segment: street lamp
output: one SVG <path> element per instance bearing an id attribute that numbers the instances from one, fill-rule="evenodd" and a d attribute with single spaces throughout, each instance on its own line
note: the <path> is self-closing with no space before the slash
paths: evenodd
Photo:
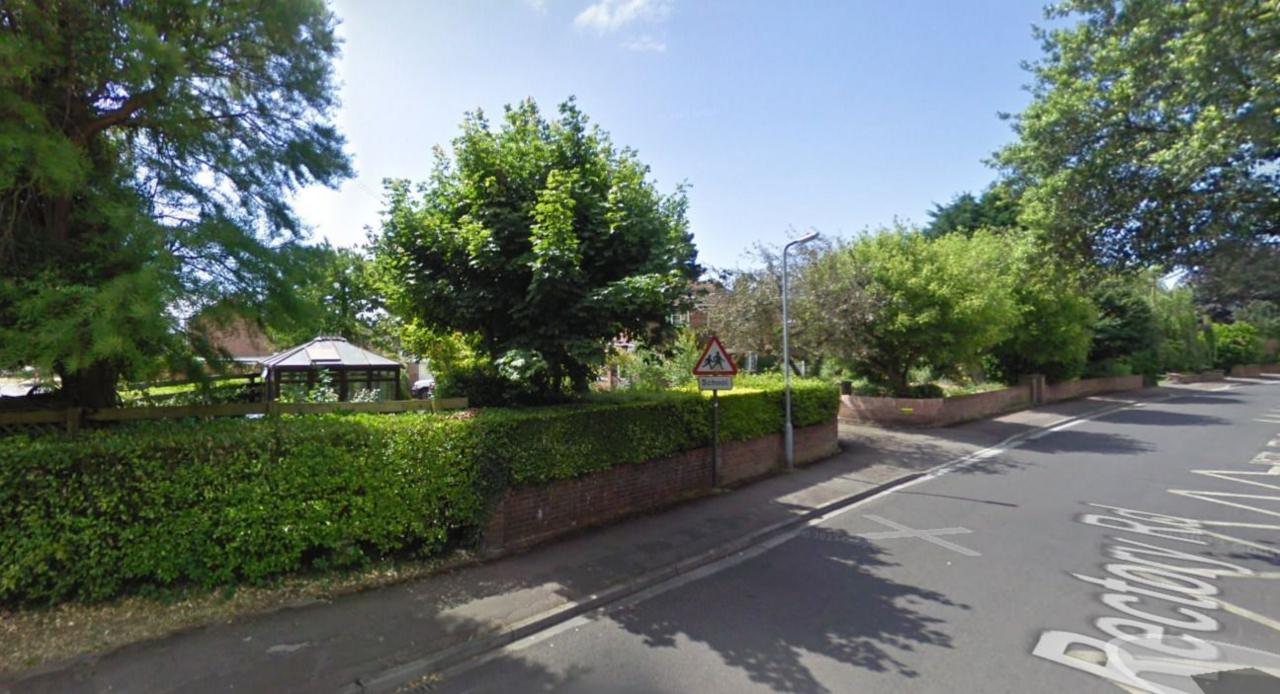
<path id="1" fill-rule="evenodd" d="M 794 445 L 792 419 L 790 375 L 791 371 L 789 345 L 788 288 L 788 253 L 792 247 L 813 241 L 820 234 L 815 230 L 804 236 L 787 243 L 784 247 L 782 260 L 782 328 L 784 384 L 784 451 L 787 470 L 794 469 Z"/>

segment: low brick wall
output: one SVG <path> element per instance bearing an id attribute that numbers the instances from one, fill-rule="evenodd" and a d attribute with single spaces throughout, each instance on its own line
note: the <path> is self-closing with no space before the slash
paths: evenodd
<path id="1" fill-rule="evenodd" d="M 613 467 L 579 478 L 508 491 L 495 508 L 483 533 L 482 544 L 486 551 L 522 549 L 577 529 L 598 525 L 709 493 L 712 489 L 711 447 L 702 447 L 663 459 Z M 725 485 L 739 484 L 779 470 L 785 465 L 782 436 L 778 433 L 755 439 L 727 443 L 721 447 L 720 484 Z M 831 455 L 838 451 L 837 424 L 834 418 L 831 422 L 794 430 L 796 464 L 809 463 Z"/>
<path id="2" fill-rule="evenodd" d="M 1212 382 L 1224 380 L 1225 376 L 1224 372 L 1220 370 L 1211 370 L 1209 371 L 1194 373 L 1179 373 L 1173 372 L 1166 375 L 1167 380 L 1172 383 L 1179 384 L 1185 384 L 1205 382 Z"/>
<path id="3" fill-rule="evenodd" d="M 1143 377 L 1139 375 L 1121 376 L 1076 380 L 1053 384 L 1046 384 L 1044 392 L 1044 402 L 1048 403 L 1090 396 L 1105 393 L 1141 389 L 1143 385 Z"/>
<path id="4" fill-rule="evenodd" d="M 1029 407 L 1034 405 L 1031 385 L 1020 385 L 1004 389 L 958 397 L 921 399 L 868 397 L 842 394 L 839 418 L 845 421 L 890 426 L 929 427 L 945 426 L 992 416 Z M 1143 387 L 1142 375 L 1132 375 L 1071 381 L 1043 386 L 1042 404 L 1112 392 L 1139 389 Z"/>
<path id="5" fill-rule="evenodd" d="M 1239 365 L 1233 366 L 1230 370 L 1230 377 L 1249 378 L 1257 378 L 1261 376 L 1262 372 L 1262 365 L 1258 364 L 1249 364 L 1247 365 Z"/>
<path id="6" fill-rule="evenodd" d="M 970 395 L 945 398 L 888 398 L 841 395 L 840 419 L 853 422 L 896 426 L 930 427 L 943 426 L 978 419 L 1013 410 L 1031 406 L 1031 386 L 1021 385 L 1009 388 Z"/>

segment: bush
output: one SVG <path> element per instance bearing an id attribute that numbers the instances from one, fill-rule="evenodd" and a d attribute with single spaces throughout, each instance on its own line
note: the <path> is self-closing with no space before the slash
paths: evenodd
<path id="1" fill-rule="evenodd" d="M 1247 323 L 1238 322 L 1231 324 L 1213 324 L 1214 341 L 1216 346 L 1215 368 L 1228 369 L 1238 365 L 1257 363 L 1262 358 L 1262 342 L 1255 327 Z"/>
<path id="2" fill-rule="evenodd" d="M 1201 312 L 1195 305 L 1193 291 L 1188 287 L 1177 287 L 1165 289 L 1153 281 L 1153 306 L 1162 337 L 1157 351 L 1158 359 L 1158 371 L 1199 372 L 1211 367 L 1213 346 L 1206 336 Z"/>
<path id="3" fill-rule="evenodd" d="M 99 600 L 144 585 L 191 583 L 208 586 L 254 580 L 309 566 L 329 567 L 359 564 L 371 557 L 437 551 L 457 532 L 480 523 L 486 506 L 475 482 L 476 458 L 468 454 L 478 443 L 475 428 L 463 421 L 431 416 L 326 415 L 272 419 L 150 423 L 69 437 L 11 438 L 0 441 L 0 589 L 0 602 L 53 601 L 70 597 Z"/>
<path id="4" fill-rule="evenodd" d="M 1007 338 L 1018 321 L 1007 244 L 993 234 L 978 231 L 970 237 L 953 233 L 933 240 L 909 229 L 899 228 L 842 243 L 807 267 L 804 280 L 811 285 L 800 311 L 823 318 L 805 322 L 821 354 L 853 367 L 859 375 L 902 396 L 909 392 L 911 370 L 923 367 L 956 367 L 976 363 L 987 350 Z"/>
<path id="5" fill-rule="evenodd" d="M 1081 280 L 1071 272 L 1061 267 L 1054 257 L 1029 237 L 1020 238 L 1011 234 L 1006 237 L 1016 276 L 1013 294 L 1017 308 L 1017 323 L 1009 337 L 994 347 L 987 363 L 988 375 L 1010 385 L 1018 383 L 1021 377 L 1028 374 L 1043 374 L 1051 384 L 1077 378 L 1085 368 L 1098 316 L 1098 311 L 1081 287 Z"/>
<path id="6" fill-rule="evenodd" d="M 314 568 L 358 566 L 379 558 L 431 554 L 473 540 L 485 523 L 490 505 L 506 488 L 575 477 L 616 465 L 663 457 L 707 445 L 710 434 L 709 396 L 692 392 L 636 395 L 579 405 L 434 415 L 429 413 L 309 415 L 259 419 L 154 422 L 69 436 L 8 437 L 0 443 L 0 605 L 103 599 L 147 587 L 191 584 L 208 587 L 239 582 L 260 582 L 278 574 Z M 767 383 L 765 389 L 741 389 L 721 395 L 721 441 L 755 438 L 781 429 L 781 391 Z M 835 385 L 799 379 L 794 385 L 793 412 L 797 427 L 832 420 L 839 404 Z"/>
<path id="7" fill-rule="evenodd" d="M 473 407 L 490 407 L 510 404 L 512 394 L 520 389 L 500 374 L 495 366 L 485 365 L 466 365 L 437 374 L 436 397 L 441 398 L 465 397 Z"/>
<path id="8" fill-rule="evenodd" d="M 1082 378 L 1104 378 L 1126 376 L 1132 375 L 1135 371 L 1127 358 L 1121 357 L 1090 363 L 1085 370 Z"/>
<path id="9" fill-rule="evenodd" d="M 1094 289 L 1091 297 L 1098 309 L 1098 317 L 1089 354 L 1089 361 L 1095 363 L 1125 358 L 1137 352 L 1157 349 L 1160 331 L 1155 312 L 1147 298 L 1150 288 L 1130 277 L 1114 277 L 1102 281 Z"/>

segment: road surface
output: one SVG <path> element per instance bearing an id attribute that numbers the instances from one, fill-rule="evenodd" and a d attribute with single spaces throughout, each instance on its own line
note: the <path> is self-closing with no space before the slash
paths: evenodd
<path id="1" fill-rule="evenodd" d="M 1009 451 L 994 451 L 962 467 L 837 512 L 803 530 L 595 615 L 584 616 L 442 675 L 419 690 L 450 692 L 963 692 L 1277 692 L 1280 681 L 1264 675 L 1280 661 L 1280 382 L 1235 385 L 1123 409 L 1046 433 Z"/>

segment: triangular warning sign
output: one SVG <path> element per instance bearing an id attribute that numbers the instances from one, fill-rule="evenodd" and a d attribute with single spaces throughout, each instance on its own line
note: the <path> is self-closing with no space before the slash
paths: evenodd
<path id="1" fill-rule="evenodd" d="M 699 376 L 734 376 L 738 370 L 730 355 L 716 336 L 712 336 L 693 370 L 693 374 Z"/>

